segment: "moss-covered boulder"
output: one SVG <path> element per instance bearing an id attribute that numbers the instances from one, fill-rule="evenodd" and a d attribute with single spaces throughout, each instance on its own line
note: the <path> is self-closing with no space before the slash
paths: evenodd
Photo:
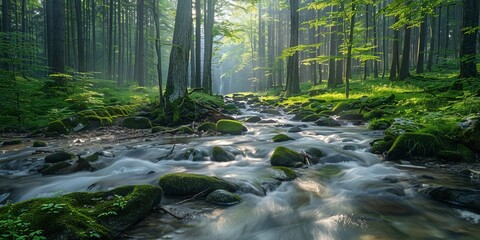
<path id="1" fill-rule="evenodd" d="M 454 150 L 440 150 L 437 155 L 438 158 L 447 162 L 453 162 L 451 163 L 460 162 L 475 162 L 475 153 L 463 144 L 459 144 L 454 147 Z"/>
<path id="2" fill-rule="evenodd" d="M 399 136 L 395 141 L 392 146 L 387 153 L 388 160 L 398 160 L 402 158 L 421 157 L 435 157 L 436 152 L 440 150 L 440 144 L 436 136 L 431 134 L 423 133 L 408 133 L 408 132 Z"/>
<path id="3" fill-rule="evenodd" d="M 204 193 L 206 195 L 218 189 L 221 189 L 233 192 L 237 189 L 237 186 L 227 181 L 217 177 L 214 177 L 197 174 L 187 173 L 171 173 L 160 177 L 159 182 L 160 187 L 164 190 L 165 195 L 170 196 L 192 196 L 200 193 Z"/>
<path id="4" fill-rule="evenodd" d="M 123 120 L 122 125 L 124 127 L 132 129 L 149 129 L 152 127 L 151 123 L 149 119 L 144 117 L 128 117 Z"/>
<path id="5" fill-rule="evenodd" d="M 371 152 L 377 154 L 382 154 L 385 152 L 389 150 L 393 143 L 394 142 L 387 142 L 383 140 L 377 140 L 372 143 Z"/>
<path id="6" fill-rule="evenodd" d="M 176 134 L 193 134 L 194 132 L 195 131 L 191 128 L 187 126 L 182 126 L 180 127 L 179 127 L 170 131 L 173 133 Z"/>
<path id="7" fill-rule="evenodd" d="M 47 132 L 55 132 L 61 134 L 68 134 L 69 132 L 69 131 L 66 127 L 64 123 L 60 121 L 54 121 L 49 123 L 47 128 Z"/>
<path id="8" fill-rule="evenodd" d="M 332 110 L 335 114 L 338 114 L 343 111 L 350 109 L 351 105 L 349 103 L 345 102 L 340 102 L 336 104 Z"/>
<path id="9" fill-rule="evenodd" d="M 228 206 L 234 205 L 239 203 L 242 201 L 241 197 L 236 194 L 230 192 L 225 190 L 219 189 L 209 193 L 205 199 L 205 200 L 209 202 L 217 205 Z"/>
<path id="10" fill-rule="evenodd" d="M 381 118 L 384 116 L 389 114 L 389 112 L 383 110 L 375 109 L 371 111 L 364 114 L 365 119 L 369 120 Z"/>
<path id="11" fill-rule="evenodd" d="M 46 147 L 47 145 L 47 143 L 43 141 L 34 141 L 32 146 L 35 147 Z"/>
<path id="12" fill-rule="evenodd" d="M 244 127 L 242 123 L 238 121 L 234 120 L 224 119 L 222 119 L 218 121 L 216 125 L 216 130 L 221 133 L 223 134 L 240 135 L 241 135 L 244 130 Z"/>
<path id="13" fill-rule="evenodd" d="M 15 229 L 10 228 L 6 225 L 0 225 L 0 233 L 5 234 L 13 235 L 13 230 L 19 233 L 23 230 L 33 232 L 39 230 L 43 231 L 40 234 L 48 239 L 115 239 L 126 229 L 146 217 L 150 212 L 152 208 L 160 202 L 162 194 L 162 190 L 158 187 L 147 185 L 140 185 L 138 186 L 126 186 L 117 188 L 110 191 L 93 193 L 81 192 L 67 194 L 60 197 L 52 198 L 43 198 L 35 199 L 6 206 L 0 208 L 0 220 L 8 220 L 10 219 L 22 224 L 17 225 Z M 13 240 L 16 237 L 11 236 Z"/>
<path id="14" fill-rule="evenodd" d="M 45 163 L 56 163 L 72 159 L 75 155 L 71 153 L 63 151 L 61 151 L 49 155 L 45 157 Z"/>
<path id="15" fill-rule="evenodd" d="M 218 146 L 214 146 L 212 149 L 212 156 L 211 160 L 217 162 L 226 162 L 235 160 L 235 156 L 234 155 L 223 148 Z"/>
<path id="16" fill-rule="evenodd" d="M 293 180 L 298 177 L 297 176 L 295 172 L 291 169 L 287 167 L 279 166 L 273 166 L 272 168 L 268 170 L 272 177 L 278 180 L 283 181 L 289 181 Z"/>
<path id="17" fill-rule="evenodd" d="M 343 113 L 345 114 L 341 114 L 339 118 L 340 120 L 344 120 L 352 122 L 355 124 L 359 124 L 365 121 L 363 114 L 357 113 Z"/>
<path id="18" fill-rule="evenodd" d="M 304 156 L 308 159 L 308 163 L 311 164 L 315 164 L 320 163 L 321 158 L 325 155 L 324 154 L 323 151 L 319 149 L 314 147 L 312 147 L 305 149 L 304 152 L 306 156 Z"/>
<path id="19" fill-rule="evenodd" d="M 462 141 L 471 149 L 477 153 L 480 153 L 480 117 L 476 117 L 478 118 L 469 119 L 470 125 L 464 132 Z"/>
<path id="20" fill-rule="evenodd" d="M 250 123 L 254 123 L 258 122 L 262 120 L 261 117 L 257 116 L 254 116 L 250 117 L 245 120 L 245 122 Z"/>
<path id="21" fill-rule="evenodd" d="M 22 140 L 16 139 L 14 140 L 9 140 L 3 141 L 2 145 L 5 146 L 13 145 L 17 145 L 22 143 Z"/>
<path id="22" fill-rule="evenodd" d="M 278 134 L 276 135 L 272 138 L 273 142 L 282 142 L 287 141 L 294 140 L 294 139 L 285 134 Z"/>
<path id="23" fill-rule="evenodd" d="M 407 132 L 414 132 L 418 131 L 421 127 L 421 125 L 411 120 L 403 118 L 395 118 L 393 122 L 390 127 L 387 128 L 385 132 L 385 139 L 388 140 L 394 140 L 399 136 Z"/>
<path id="24" fill-rule="evenodd" d="M 437 187 L 429 187 L 418 190 L 421 192 L 429 196 L 438 201 L 459 206 L 463 208 L 467 208 L 476 211 L 480 211 L 480 191 L 473 189 L 463 188 Z"/>
<path id="25" fill-rule="evenodd" d="M 387 119 L 380 118 L 382 119 L 375 119 L 369 122 L 368 124 L 368 128 L 372 130 L 385 130 L 387 129 L 391 126 L 392 122 L 391 120 Z"/>
<path id="26" fill-rule="evenodd" d="M 332 127 L 341 126 L 341 124 L 337 121 L 330 117 L 321 117 L 314 123 L 319 126 L 323 126 Z"/>
<path id="27" fill-rule="evenodd" d="M 276 147 L 270 159 L 271 165 L 274 166 L 295 167 L 299 167 L 300 165 L 301 167 L 304 162 L 304 156 L 299 153 L 295 151 L 282 146 Z"/>
<path id="28" fill-rule="evenodd" d="M 274 115 L 278 115 L 276 116 L 282 115 L 278 110 L 274 109 L 266 109 L 259 112 L 262 113 Z"/>
<path id="29" fill-rule="evenodd" d="M 315 113 L 315 112 L 307 110 L 303 110 L 297 111 L 299 110 L 294 110 L 293 114 L 295 114 L 295 115 L 292 119 L 292 120 L 297 121 L 299 121 L 310 115 L 316 114 Z"/>
<path id="30" fill-rule="evenodd" d="M 205 122 L 201 124 L 197 129 L 198 131 L 205 132 L 211 131 L 215 132 L 216 130 L 216 124 L 211 122 Z"/>
<path id="31" fill-rule="evenodd" d="M 303 122 L 312 122 L 316 121 L 321 118 L 324 117 L 328 117 L 327 115 L 323 114 L 312 114 L 307 116 L 300 120 Z"/>
<path id="32" fill-rule="evenodd" d="M 151 130 L 152 133 L 156 133 L 161 132 L 169 131 L 172 129 L 167 127 L 161 126 L 153 126 Z"/>
<path id="33" fill-rule="evenodd" d="M 57 174 L 68 173 L 70 168 L 72 165 L 73 164 L 64 161 L 63 162 L 59 162 L 45 168 L 40 171 L 41 174 L 44 175 L 53 175 Z"/>

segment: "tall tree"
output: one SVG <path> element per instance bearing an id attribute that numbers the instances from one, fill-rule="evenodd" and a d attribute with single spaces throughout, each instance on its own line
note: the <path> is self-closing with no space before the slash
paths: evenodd
<path id="1" fill-rule="evenodd" d="M 411 39 L 411 29 L 409 26 L 405 25 L 404 34 L 403 44 L 402 57 L 400 67 L 399 76 L 399 80 L 404 80 L 410 76 L 409 68 L 410 66 L 410 59 Z"/>
<path id="2" fill-rule="evenodd" d="M 137 5 L 137 24 L 136 45 L 135 68 L 135 81 L 141 86 L 145 86 L 144 71 L 144 44 L 145 40 L 144 35 L 144 0 L 138 0 Z"/>
<path id="3" fill-rule="evenodd" d="M 155 46 L 157 57 L 157 72 L 159 91 L 159 100 L 160 106 L 163 106 L 164 101 L 163 96 L 163 92 L 162 65 L 162 59 L 161 42 L 160 25 L 158 9 L 159 8 L 158 4 L 158 0 L 154 0 L 153 9 L 153 14 L 155 25 Z"/>
<path id="4" fill-rule="evenodd" d="M 65 0 L 53 0 L 52 7 L 53 25 L 52 29 L 53 33 L 52 37 L 53 43 L 52 42 L 53 47 L 51 71 L 55 73 L 63 73 L 65 69 Z"/>
<path id="5" fill-rule="evenodd" d="M 417 58 L 416 74 L 420 74 L 424 72 L 424 64 L 426 45 L 426 39 L 427 25 L 426 20 L 427 22 L 427 17 L 425 16 L 420 26 L 419 33 L 419 42 L 418 49 L 419 47 Z"/>
<path id="6" fill-rule="evenodd" d="M 335 16 L 332 20 L 332 23 L 330 29 L 330 39 L 329 54 L 330 60 L 329 58 L 328 73 L 328 88 L 335 87 L 335 75 L 336 77 L 335 70 L 336 69 L 335 58 L 336 58 L 338 53 L 337 34 L 337 19 Z M 337 14 L 338 8 L 334 5 L 331 9 L 331 14 Z"/>
<path id="7" fill-rule="evenodd" d="M 195 83 L 194 87 L 199 88 L 200 88 L 202 84 L 201 79 L 201 15 L 202 17 L 201 10 L 201 0 L 195 0 L 195 53 Z"/>
<path id="8" fill-rule="evenodd" d="M 204 0 L 207 1 L 207 9 L 205 9 L 206 16 L 205 21 L 206 23 L 204 29 L 205 34 L 204 45 L 205 43 L 204 52 L 204 57 L 203 80 L 203 86 L 208 94 L 212 94 L 212 66 L 213 44 L 213 29 L 215 17 L 215 10 L 216 0 Z"/>
<path id="9" fill-rule="evenodd" d="M 187 89 L 188 67 L 191 38 L 192 26 L 192 0 L 182 0 L 177 3 L 174 32 L 172 42 L 172 47 L 170 55 L 170 59 L 168 72 L 165 96 L 168 104 L 173 102 L 178 99 L 184 97 L 186 94 Z"/>
<path id="10" fill-rule="evenodd" d="M 476 68 L 476 43 L 477 31 L 479 15 L 479 4 L 478 0 L 463 0 L 463 16 L 461 36 L 460 63 L 460 77 L 465 78 L 476 77 L 478 76 L 478 72 Z"/>
<path id="11" fill-rule="evenodd" d="M 78 57 L 78 71 L 80 72 L 84 72 L 86 71 L 85 64 L 85 55 L 84 36 L 84 32 L 83 17 L 82 12 L 83 10 L 81 0 L 75 0 L 76 24 L 77 22 L 77 37 Z"/>
<path id="12" fill-rule="evenodd" d="M 295 53 L 288 57 L 287 70 L 286 92 L 286 96 L 289 96 L 300 93 L 299 80 L 299 72 L 298 53 L 296 50 Z M 290 0 L 290 16 L 291 20 L 290 41 L 290 48 L 298 46 L 299 19 L 299 15 L 298 11 L 299 5 L 299 0 Z"/>
<path id="13" fill-rule="evenodd" d="M 346 98 L 349 98 L 349 79 L 351 78 L 352 58 L 352 51 L 354 36 L 355 18 L 356 10 L 356 6 L 352 1 L 351 8 L 352 13 L 350 21 L 349 38 L 347 44 L 348 44 L 347 49 L 348 47 L 347 53 L 346 74 L 345 85 L 345 92 Z M 363 77 L 366 78 L 366 77 L 367 76 Z"/>
<path id="14" fill-rule="evenodd" d="M 392 49 L 392 62 L 391 66 L 389 79 L 392 81 L 396 80 L 399 63 L 399 32 L 397 29 L 393 29 L 394 33 Z M 395 17 L 395 22 L 398 22 L 398 17 Z"/>

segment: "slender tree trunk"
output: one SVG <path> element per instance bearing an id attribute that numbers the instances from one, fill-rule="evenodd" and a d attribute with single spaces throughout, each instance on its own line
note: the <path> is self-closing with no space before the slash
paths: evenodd
<path id="1" fill-rule="evenodd" d="M 265 91 L 265 71 L 264 73 L 265 65 L 265 36 L 264 31 L 265 33 L 265 27 L 263 19 L 262 20 L 263 10 L 262 1 L 260 0 L 258 2 L 258 68 L 257 73 L 258 71 L 258 76 L 259 90 L 263 91 L 264 89 Z"/>
<path id="2" fill-rule="evenodd" d="M 435 39 L 434 34 L 436 31 L 436 23 L 435 21 L 436 17 L 432 15 L 430 17 L 431 22 L 430 25 L 430 44 L 428 60 L 427 67 L 427 71 L 430 72 L 432 71 L 433 61 L 435 51 Z"/>
<path id="3" fill-rule="evenodd" d="M 336 58 L 338 53 L 337 36 L 337 19 L 336 17 L 332 19 L 332 24 L 330 28 L 330 44 L 329 55 L 330 59 L 329 60 L 328 81 L 328 87 L 331 88 L 336 86 L 335 82 L 336 70 Z M 333 14 L 337 14 L 338 9 L 336 6 L 332 6 L 331 13 Z"/>
<path id="4" fill-rule="evenodd" d="M 347 60 L 346 67 L 345 92 L 346 98 L 349 98 L 349 81 L 352 75 L 352 50 L 354 35 L 353 37 L 354 32 L 355 20 L 356 8 L 355 4 L 352 3 L 351 9 L 353 14 L 352 15 L 350 21 L 349 39 L 348 41 Z"/>
<path id="5" fill-rule="evenodd" d="M 53 0 L 53 11 L 52 13 L 54 17 L 53 22 L 53 42 L 52 65 L 51 70 L 55 73 L 63 73 L 65 68 L 65 0 Z"/>
<path id="6" fill-rule="evenodd" d="M 214 23 L 215 5 L 217 0 L 206 0 L 208 4 L 208 9 L 205 10 L 206 14 L 205 34 L 205 38 L 204 42 L 205 44 L 204 51 L 205 49 L 204 58 L 203 81 L 203 86 L 208 94 L 212 94 L 212 66 L 213 44 L 213 29 Z"/>
<path id="7" fill-rule="evenodd" d="M 176 100 L 186 95 L 187 88 L 188 68 L 192 26 L 192 0 L 182 0 L 177 2 L 177 7 L 175 20 L 175 24 L 172 43 L 166 89 L 165 95 L 167 103 L 172 103 Z"/>
<path id="8" fill-rule="evenodd" d="M 96 44 L 96 5 L 95 0 L 92 0 L 92 12 L 91 23 L 92 41 L 92 60 L 91 58 L 92 64 L 92 69 L 95 73 L 96 69 L 96 49 L 97 51 Z"/>
<path id="9" fill-rule="evenodd" d="M 80 72 L 84 72 L 86 71 L 85 66 L 85 53 L 84 40 L 83 21 L 82 10 L 81 0 L 75 0 L 76 24 L 77 22 L 77 37 L 78 57 L 78 71 Z"/>
<path id="10" fill-rule="evenodd" d="M 336 69 L 335 74 L 336 72 L 335 79 L 335 85 L 339 85 L 343 84 L 344 63 L 343 57 L 338 49 L 337 52 L 340 57 L 340 58 L 336 63 Z M 337 35 L 338 40 L 337 44 L 337 48 L 338 48 L 342 45 L 344 40 L 343 38 L 346 37 L 344 33 L 343 35 Z M 343 24 L 344 26 L 343 18 L 339 18 L 338 28 L 338 32 L 344 32 L 344 29 Z M 344 4 L 341 4 L 339 11 L 339 12 L 343 12 L 344 10 Z"/>
<path id="11" fill-rule="evenodd" d="M 27 33 L 27 15 L 26 10 L 27 12 L 26 0 L 22 0 L 21 3 L 21 10 L 22 24 L 21 22 L 22 28 L 22 33 Z"/>
<path id="12" fill-rule="evenodd" d="M 160 24 L 159 20 L 158 5 L 158 0 L 154 1 L 153 11 L 155 26 L 156 31 L 155 32 L 155 45 L 157 57 L 157 72 L 159 91 L 159 102 L 160 106 L 164 106 L 163 92 L 163 88 L 162 67 L 162 62 L 161 43 Z"/>
<path id="13" fill-rule="evenodd" d="M 394 30 L 394 36 L 392 48 L 392 63 L 390 71 L 390 78 L 389 76 L 390 81 L 395 81 L 397 77 L 397 72 L 399 61 L 399 32 L 398 30 Z M 396 18 L 395 16 L 395 22 L 399 21 L 398 20 L 397 16 Z"/>
<path id="14" fill-rule="evenodd" d="M 368 45 L 369 37 L 369 4 L 366 4 L 365 21 L 365 43 L 366 47 Z M 366 81 L 368 74 L 368 61 L 365 61 L 364 64 L 364 72 L 363 81 Z M 353 9 L 354 5 L 353 3 L 352 6 L 352 11 Z"/>
<path id="15" fill-rule="evenodd" d="M 137 25 L 136 46 L 135 69 L 135 80 L 139 85 L 140 86 L 145 86 L 144 71 L 144 15 L 144 0 L 138 0 L 137 5 Z"/>
<path id="16" fill-rule="evenodd" d="M 460 66 L 460 78 L 472 78 L 478 76 L 478 72 L 476 68 L 476 44 L 477 28 L 479 24 L 479 4 L 478 0 L 463 0 L 463 16 L 461 36 Z"/>
<path id="17" fill-rule="evenodd" d="M 201 69 L 201 14 L 201 1 L 199 0 L 195 0 L 195 9 L 196 13 L 195 22 L 196 20 L 195 29 L 195 65 L 195 71 L 196 69 L 195 78 L 195 87 L 198 88 L 202 86 Z"/>
<path id="18" fill-rule="evenodd" d="M 411 28 L 407 26 L 405 26 L 404 35 L 403 46 L 402 57 L 399 74 L 399 80 L 404 80 L 410 76 L 409 68 L 410 64 L 410 52 L 411 44 L 410 46 L 411 40 Z"/>
<path id="19" fill-rule="evenodd" d="M 295 52 L 293 55 L 288 57 L 287 70 L 286 96 L 291 96 L 300 93 L 299 80 L 299 69 L 298 56 L 298 52 Z M 290 47 L 298 46 L 299 17 L 298 9 L 299 7 L 299 2 L 296 0 L 290 0 L 290 6 L 291 28 L 290 43 Z"/>
<path id="20" fill-rule="evenodd" d="M 420 26 L 419 38 L 419 44 L 418 49 L 419 47 L 418 54 L 416 70 L 416 74 L 420 74 L 424 72 L 424 61 L 425 57 L 426 43 L 427 21 L 427 17 L 424 17 L 423 21 Z"/>

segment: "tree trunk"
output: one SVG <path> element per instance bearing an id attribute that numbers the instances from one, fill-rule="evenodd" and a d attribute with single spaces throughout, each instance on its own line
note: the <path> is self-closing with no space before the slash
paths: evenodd
<path id="1" fill-rule="evenodd" d="M 199 88 L 202 86 L 201 69 L 201 0 L 195 0 L 195 9 L 196 15 L 195 22 L 196 20 L 195 29 L 195 71 L 196 69 L 195 78 L 195 86 L 193 87 Z"/>
<path id="2" fill-rule="evenodd" d="M 374 56 L 377 56 L 379 51 L 378 42 L 377 23 L 377 15 L 375 2 L 374 1 L 373 8 L 373 30 L 374 52 Z M 373 67 L 374 77 L 375 79 L 379 77 L 378 66 L 378 62 L 379 61 L 375 60 L 373 62 Z M 385 52 L 384 54 L 386 54 Z"/>
<path id="3" fill-rule="evenodd" d="M 163 96 L 163 89 L 162 84 L 163 86 L 162 71 L 162 61 L 161 44 L 160 25 L 159 21 L 158 6 L 158 0 L 155 0 L 154 3 L 153 7 L 153 11 L 155 26 L 156 31 L 155 38 L 155 45 L 157 57 L 157 72 L 159 91 L 159 102 L 160 106 L 163 106 L 164 101 Z"/>
<path id="4" fill-rule="evenodd" d="M 81 0 L 75 0 L 76 24 L 77 22 L 77 37 L 78 57 L 78 71 L 80 72 L 84 72 L 86 71 L 85 66 L 85 53 L 84 40 L 83 21 L 82 11 Z"/>
<path id="5" fill-rule="evenodd" d="M 345 94 L 346 98 L 349 98 L 349 79 L 351 78 L 352 74 L 351 75 L 352 69 L 352 50 L 354 35 L 353 37 L 354 32 L 355 20 L 356 8 L 355 4 L 352 3 L 351 9 L 353 13 L 350 20 L 350 24 L 349 37 L 348 43 L 347 58 L 346 69 L 345 90 Z"/>
<path id="6" fill-rule="evenodd" d="M 204 58 L 203 79 L 203 86 L 205 90 L 208 94 L 212 94 L 212 65 L 213 43 L 213 29 L 214 21 L 215 5 L 217 0 L 207 0 L 207 9 L 205 10 L 206 16 L 206 23 L 204 28 L 205 36 L 204 45 L 205 43 L 204 52 Z"/>
<path id="7" fill-rule="evenodd" d="M 394 30 L 394 34 L 392 50 L 392 63 L 390 71 L 390 75 L 389 80 L 391 81 L 395 81 L 397 76 L 397 72 L 399 61 L 399 32 L 398 30 Z M 397 22 L 398 21 L 398 17 L 395 17 L 395 21 L 393 22 Z"/>
<path id="8" fill-rule="evenodd" d="M 65 66 L 65 0 L 53 0 L 53 9 L 52 13 L 53 17 L 53 45 L 52 62 L 51 71 L 55 73 L 63 73 Z"/>
<path id="9" fill-rule="evenodd" d="M 260 0 L 258 2 L 258 71 L 258 76 L 259 90 L 261 91 L 265 90 L 265 65 L 265 36 L 264 31 L 265 33 L 265 27 L 263 19 L 262 20 L 263 10 L 262 1 Z"/>
<path id="10" fill-rule="evenodd" d="M 420 74 L 424 72 L 424 64 L 426 45 L 426 33 L 427 17 L 424 17 L 423 21 L 420 26 L 419 35 L 419 41 L 417 63 L 416 70 L 416 74 Z"/>
<path id="11" fill-rule="evenodd" d="M 399 80 L 404 80 L 410 76 L 409 68 L 410 58 L 410 52 L 411 44 L 410 46 L 411 40 L 411 29 L 409 26 L 405 26 L 404 35 L 403 46 L 402 57 L 399 74 Z"/>
<path id="12" fill-rule="evenodd" d="M 92 48 L 92 60 L 91 58 L 92 64 L 92 71 L 95 72 L 96 70 L 96 5 L 95 0 L 92 0 L 92 7 L 91 5 L 92 11 L 91 23 L 92 41 L 91 40 Z"/>
<path id="13" fill-rule="evenodd" d="M 182 0 L 177 2 L 177 7 L 175 20 L 175 24 L 172 42 L 172 49 L 171 49 L 169 66 L 166 89 L 165 95 L 167 103 L 171 103 L 180 98 L 186 96 L 187 86 L 189 55 L 190 45 L 191 41 L 192 15 L 192 0 Z"/>
<path id="14" fill-rule="evenodd" d="M 286 97 L 300 93 L 299 80 L 299 69 L 298 56 L 298 52 L 295 52 L 293 55 L 288 57 L 287 70 Z M 290 8 L 291 24 L 290 47 L 294 47 L 298 45 L 299 18 L 298 8 L 300 3 L 296 0 L 290 0 Z"/>
<path id="15" fill-rule="evenodd" d="M 478 0 L 463 0 L 463 16 L 461 36 L 460 59 L 460 77 L 465 78 L 478 77 L 478 72 L 476 68 L 476 40 L 479 15 L 479 4 Z"/>
<path id="16" fill-rule="evenodd" d="M 336 70 L 335 65 L 336 64 L 335 57 L 336 59 L 338 53 L 337 40 L 337 18 L 333 18 L 332 20 L 332 24 L 330 28 L 330 44 L 329 55 L 330 59 L 329 59 L 328 80 L 328 88 L 336 87 L 335 86 L 335 79 L 336 73 L 335 75 Z M 332 6 L 332 7 L 331 13 L 335 15 L 338 10 L 336 6 Z"/>
<path id="17" fill-rule="evenodd" d="M 140 86 L 145 86 L 144 71 L 144 0 L 138 0 L 137 5 L 137 26 L 136 45 L 135 68 L 135 80 L 139 85 Z"/>
<path id="18" fill-rule="evenodd" d="M 427 67 L 427 71 L 430 72 L 432 71 L 434 54 L 435 46 L 435 39 L 434 34 L 436 31 L 436 23 L 435 21 L 436 17 L 432 15 L 430 17 L 431 21 L 430 26 L 430 44 L 428 60 Z"/>

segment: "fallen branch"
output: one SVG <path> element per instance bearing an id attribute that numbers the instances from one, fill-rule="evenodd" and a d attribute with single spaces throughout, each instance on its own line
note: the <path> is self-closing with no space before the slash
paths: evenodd
<path id="1" fill-rule="evenodd" d="M 190 201 L 194 200 L 198 197 L 204 194 L 205 193 L 209 190 L 211 189 L 209 188 L 205 189 L 205 190 L 201 192 L 196 194 L 190 198 L 183 200 L 179 202 L 175 203 L 175 205 L 177 205 Z"/>
<path id="2" fill-rule="evenodd" d="M 157 158 L 158 161 L 157 162 L 171 155 L 174 151 L 176 144 L 174 144 L 171 150 L 170 151 L 170 152 L 163 156 Z"/>

